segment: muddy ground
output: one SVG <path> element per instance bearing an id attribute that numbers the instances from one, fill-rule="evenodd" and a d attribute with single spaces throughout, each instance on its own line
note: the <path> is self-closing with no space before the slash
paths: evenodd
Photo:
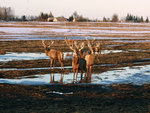
<path id="1" fill-rule="evenodd" d="M 137 86 L 130 84 L 124 84 L 100 85 L 91 85 L 69 84 L 56 84 L 35 86 L 27 85 L 18 85 L 4 84 L 0 84 L 0 112 L 3 113 L 28 112 L 35 113 L 39 112 L 60 113 L 64 112 L 65 113 L 146 113 L 150 112 L 150 85 L 146 84 L 141 86 Z M 150 59 L 148 59 L 150 56 L 150 43 L 147 42 L 143 43 L 131 43 L 117 42 L 113 42 L 109 40 L 96 40 L 101 42 L 101 48 L 104 50 L 123 50 L 126 52 L 116 53 L 104 54 L 99 57 L 100 61 L 97 58 L 95 61 L 95 66 L 92 71 L 94 73 L 100 73 L 106 71 L 111 70 L 116 67 L 123 67 L 128 66 L 143 65 L 150 64 Z M 7 52 L 44 52 L 41 41 L 35 41 L 0 41 L 0 53 L 4 54 Z M 32 60 L 0 62 L 0 69 L 11 68 L 19 68 L 17 69 L 49 67 L 49 59 L 41 59 L 39 60 Z M 39 74 L 52 73 L 49 69 L 41 70 L 14 70 L 0 71 L 0 78 L 13 78 L 21 76 L 25 76 Z M 67 51 L 71 51 L 65 44 L 64 40 L 57 40 L 55 44 L 52 48 L 54 48 L 64 52 Z M 65 60 L 64 63 L 65 66 L 71 66 L 71 60 Z M 72 69 L 65 69 L 64 73 L 72 72 Z M 54 73 L 61 73 L 60 69 L 56 69 Z M 100 64 L 112 64 L 108 66 L 103 66 Z M 132 49 L 141 51 L 128 51 Z M 59 62 L 55 66 L 60 66 Z M 136 41 L 135 39 L 131 41 Z"/>
<path id="2" fill-rule="evenodd" d="M 92 85 L 77 85 L 73 84 L 67 85 L 50 85 L 36 86 L 20 85 L 16 85 L 0 84 L 0 112 L 3 113 L 11 112 L 12 113 L 18 112 L 19 113 L 26 112 L 37 113 L 41 112 L 42 113 L 48 112 L 49 113 L 146 113 L 150 112 L 150 86 L 145 84 L 146 85 L 141 86 L 125 85 L 126 84 L 119 85 L 115 84 L 110 86 Z"/>

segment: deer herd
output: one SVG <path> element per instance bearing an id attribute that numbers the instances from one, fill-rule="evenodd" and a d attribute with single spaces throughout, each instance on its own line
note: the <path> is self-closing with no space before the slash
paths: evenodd
<path id="1" fill-rule="evenodd" d="M 92 67 L 94 63 L 95 57 L 95 51 L 97 54 L 97 59 L 99 62 L 99 57 L 101 56 L 101 52 L 100 43 L 98 43 L 94 44 L 95 38 L 92 40 L 88 40 L 90 39 L 86 38 L 85 37 L 86 41 L 80 41 L 69 39 L 68 40 L 66 36 L 65 38 L 65 42 L 67 46 L 71 49 L 74 54 L 74 55 L 72 59 L 73 78 L 73 83 L 75 79 L 76 83 L 77 81 L 78 72 L 82 73 L 81 74 L 81 81 L 83 78 L 83 73 L 84 75 L 84 79 L 89 80 L 91 79 L 91 75 Z M 50 71 L 53 65 L 53 69 L 54 71 L 56 61 L 58 60 L 61 66 L 61 73 L 64 69 L 63 61 L 64 62 L 63 56 L 63 52 L 59 51 L 55 49 L 52 49 L 51 47 L 54 43 L 54 41 L 51 41 L 50 45 L 47 45 L 45 41 L 43 39 L 42 42 L 46 55 L 49 56 L 50 60 Z M 61 78 L 62 80 L 62 77 Z"/>

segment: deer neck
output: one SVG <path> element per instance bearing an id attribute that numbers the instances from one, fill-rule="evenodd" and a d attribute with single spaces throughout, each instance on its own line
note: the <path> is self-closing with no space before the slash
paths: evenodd
<path id="1" fill-rule="evenodd" d="M 84 58 L 86 56 L 80 51 L 79 50 L 79 54 L 81 58 Z"/>

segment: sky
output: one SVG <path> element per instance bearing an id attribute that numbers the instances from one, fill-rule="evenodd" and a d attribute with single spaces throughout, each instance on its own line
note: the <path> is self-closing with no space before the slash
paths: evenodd
<path id="1" fill-rule="evenodd" d="M 111 18 L 113 14 L 118 14 L 119 18 L 122 18 L 126 16 L 128 12 L 129 13 L 130 13 L 137 16 L 143 16 L 145 19 L 147 16 L 150 17 L 150 12 L 149 14 L 150 8 L 150 0 L 0 0 L 0 7 L 9 7 L 13 8 L 14 12 L 16 16 L 29 15 L 37 16 L 41 13 L 40 12 L 48 13 L 51 11 L 55 17 L 62 16 L 68 17 L 72 15 L 74 11 L 78 11 L 76 12 L 80 15 L 84 15 L 82 16 L 87 17 L 90 19 L 101 19 L 105 16 L 107 18 Z"/>

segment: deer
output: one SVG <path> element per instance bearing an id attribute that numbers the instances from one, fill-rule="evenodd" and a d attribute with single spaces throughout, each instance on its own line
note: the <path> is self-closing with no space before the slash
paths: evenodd
<path id="1" fill-rule="evenodd" d="M 100 43 L 96 43 L 96 44 L 93 49 L 95 53 L 96 52 L 97 52 L 97 60 L 100 61 L 100 59 L 98 59 L 99 56 L 101 59 L 101 47 Z"/>
<path id="2" fill-rule="evenodd" d="M 92 44 L 92 48 L 95 54 L 96 52 L 97 54 L 97 56 L 96 57 L 98 61 L 101 61 L 97 58 L 100 57 L 101 57 L 101 47 L 100 43 L 96 42 L 98 43 L 94 44 L 96 38 L 95 37 L 90 41 Z M 87 39 L 87 38 L 86 37 L 86 39 Z"/>
<path id="3" fill-rule="evenodd" d="M 74 42 L 74 40 L 73 39 L 69 39 L 68 41 L 67 36 L 65 36 L 65 40 L 67 44 L 73 46 Z M 73 51 L 71 55 L 72 57 L 73 55 Z"/>
<path id="4" fill-rule="evenodd" d="M 86 38 L 86 39 L 88 43 L 88 47 L 90 50 L 91 54 L 86 55 L 85 58 L 86 62 L 87 74 L 87 78 L 91 78 L 91 74 L 92 66 L 94 63 L 95 58 L 94 51 L 94 50 L 89 40 Z"/>
<path id="5" fill-rule="evenodd" d="M 54 43 L 54 40 L 53 42 L 52 40 L 50 45 L 46 45 L 44 40 L 42 40 L 42 43 L 45 50 L 46 55 L 49 56 L 50 60 L 50 70 L 51 72 L 51 68 L 53 64 L 53 69 L 54 71 L 56 61 L 58 60 L 61 65 L 61 71 L 64 70 L 63 59 L 63 53 L 60 51 L 54 50 L 56 49 L 51 49 L 51 47 Z"/>
<path id="6" fill-rule="evenodd" d="M 98 56 L 102 55 L 101 54 L 101 47 L 100 43 L 98 43 L 94 44 L 96 38 L 94 37 L 92 41 L 91 40 L 92 43 L 94 52 L 97 52 Z"/>
<path id="7" fill-rule="evenodd" d="M 68 41 L 67 36 L 65 36 L 65 41 L 66 41 L 68 45 L 73 45 L 74 44 L 74 40 L 73 39 L 69 39 Z"/>
<path id="8" fill-rule="evenodd" d="M 74 81 L 75 76 L 76 78 L 76 83 L 77 81 L 78 71 L 82 72 L 81 73 L 81 79 L 82 81 L 83 72 L 86 72 L 86 60 L 83 58 L 79 57 L 78 52 L 82 50 L 84 48 L 85 44 L 84 43 L 80 44 L 80 48 L 79 45 L 77 48 L 77 43 L 75 40 L 73 45 L 69 45 L 67 39 L 68 41 L 67 37 L 65 37 L 66 45 L 68 45 L 69 48 L 74 52 L 74 56 L 72 60 L 72 64 L 73 72 L 74 73 L 73 76 L 73 83 Z"/>

